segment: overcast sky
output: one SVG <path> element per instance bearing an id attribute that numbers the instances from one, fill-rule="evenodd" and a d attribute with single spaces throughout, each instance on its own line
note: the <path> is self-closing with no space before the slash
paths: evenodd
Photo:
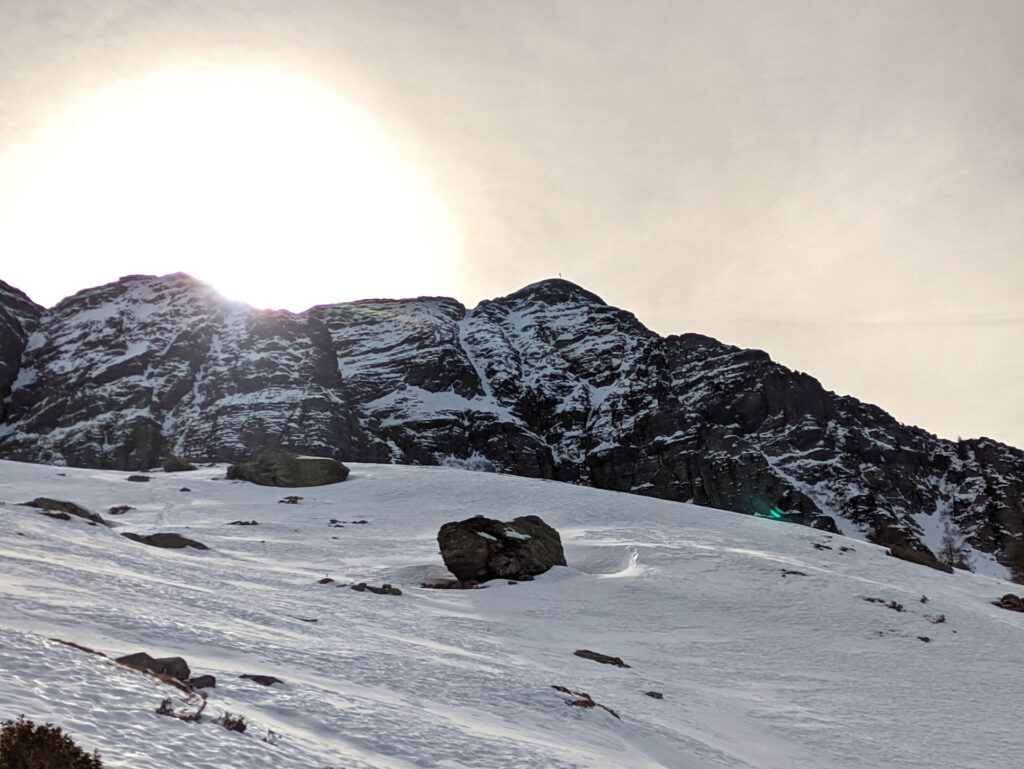
<path id="1" fill-rule="evenodd" d="M 223 258 L 281 291 L 281 301 L 241 296 L 263 306 L 303 307 L 376 295 L 445 294 L 471 304 L 559 274 L 625 308 L 661 334 L 697 331 L 736 345 L 766 349 L 777 361 L 816 376 L 827 388 L 876 403 L 900 419 L 950 438 L 986 435 L 1024 448 L 1024 308 L 1024 2 L 894 0 L 631 1 L 421 0 L 332 1 L 6 0 L 0 8 L 0 276 L 47 306 L 76 290 L 127 274 L 203 269 Z M 335 180 L 354 162 L 315 145 L 313 137 L 272 116 L 308 110 L 307 123 L 350 111 L 396 181 L 366 194 L 368 201 L 409 199 L 379 223 L 369 207 L 350 217 L 416 260 L 373 252 L 354 282 L 361 249 L 302 225 L 301 212 L 318 208 L 332 187 L 281 171 L 300 149 L 310 167 L 321 157 Z M 244 197 L 216 177 L 212 154 L 172 184 L 165 177 L 198 153 L 190 144 L 242 111 L 218 103 L 172 131 L 162 116 L 180 109 L 182 87 L 211 82 L 247 82 L 269 112 L 244 115 L 260 145 L 243 156 L 248 190 L 260 190 L 262 168 L 274 168 L 289 197 L 270 199 L 295 240 L 266 230 L 271 214 L 247 215 L 255 197 L 223 217 L 231 230 L 189 240 L 193 219 L 220 200 Z M 141 131 L 156 137 L 127 161 L 74 132 L 99 125 L 116 148 Z M 307 101 L 257 95 L 266 76 Z M 245 255 L 257 246 L 290 252 L 254 268 Z M 131 100 L 148 99 L 149 122 L 132 123 Z M 164 96 L 168 72 L 193 72 L 175 81 L 175 96 Z M 202 201 L 171 216 L 168 200 Z M 163 167 L 139 160 L 147 151 L 166 158 Z M 230 138 L 202 151 L 231 154 Z M 275 133 L 267 139 L 257 131 L 273 120 Z M 245 292 L 210 277 L 227 294 Z"/>

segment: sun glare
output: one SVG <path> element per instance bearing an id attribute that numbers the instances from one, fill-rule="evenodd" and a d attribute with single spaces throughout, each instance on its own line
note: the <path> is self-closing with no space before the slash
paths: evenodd
<path id="1" fill-rule="evenodd" d="M 439 292 L 454 269 L 456 245 L 450 218 L 422 176 L 391 147 L 376 124 L 333 93 L 299 78 L 266 71 L 177 71 L 123 84 L 91 96 L 56 119 L 20 155 L 7 175 L 8 214 L 0 223 L 0 251 L 5 265 L 3 278 L 18 286 L 18 276 L 42 269 L 76 290 L 129 273 L 186 271 L 214 285 L 225 295 L 261 306 L 300 310 L 312 304 L 377 296 L 405 296 Z"/>

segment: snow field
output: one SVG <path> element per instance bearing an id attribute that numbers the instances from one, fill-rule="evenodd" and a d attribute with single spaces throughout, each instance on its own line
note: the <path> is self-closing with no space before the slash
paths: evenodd
<path id="1" fill-rule="evenodd" d="M 98 748 L 109 767 L 295 767 L 501 769 L 769 767 L 783 769 L 1014 767 L 1023 746 L 1014 711 L 1024 678 L 1024 616 L 996 608 L 988 602 L 1020 587 L 962 571 L 950 576 L 885 556 L 883 548 L 789 524 L 558 483 L 450 469 L 353 464 L 347 483 L 308 489 L 273 489 L 224 480 L 224 466 L 171 475 L 154 472 L 149 483 L 126 483 L 127 473 L 0 462 L 0 718 L 26 717 L 60 724 L 86 749 Z M 445 591 L 418 587 L 444 573 L 435 538 L 440 524 L 480 513 L 504 520 L 535 513 L 560 530 L 569 564 L 527 583 L 491 582 L 485 590 Z M 54 636 L 115 656 L 137 651 L 187 658 L 194 674 L 216 674 L 204 723 L 187 723 L 154 713 L 162 698 L 183 696 L 152 678 L 47 639 Z M 104 515 L 113 528 L 50 519 L 17 504 L 39 495 L 74 501 Z M 154 549 L 118 536 L 121 532 L 175 531 L 210 546 L 210 551 Z M 553 684 L 588 693 L 621 716 L 569 706 Z M 402 596 L 380 596 L 337 586 L 362 581 L 401 586 Z M 251 723 L 245 735 L 229 732 L 210 720 L 228 710 Z M 625 670 L 573 656 L 582 647 L 624 658 Z M 274 675 L 285 682 L 268 688 L 237 677 L 244 672 Z M 106 514 L 110 505 L 135 507 L 121 517 Z M 277 503 L 291 493 L 304 497 L 297 506 Z M 275 746 L 261 741 L 269 729 L 280 735 Z M 258 520 L 258 526 L 228 526 L 234 520 Z"/>

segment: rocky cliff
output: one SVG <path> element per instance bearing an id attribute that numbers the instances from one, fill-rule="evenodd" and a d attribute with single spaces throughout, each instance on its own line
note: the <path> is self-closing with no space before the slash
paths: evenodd
<path id="1" fill-rule="evenodd" d="M 950 442 L 898 422 L 876 407 L 826 391 L 813 378 L 776 364 L 764 352 L 739 349 L 696 334 L 660 338 L 629 313 L 564 280 L 546 280 L 469 310 L 453 299 L 374 300 L 316 307 L 302 314 L 262 311 L 224 300 L 209 287 L 181 274 L 162 277 L 135 276 L 81 292 L 47 311 L 0 282 L 0 457 L 120 469 L 152 468 L 167 451 L 196 460 L 242 460 L 270 445 L 352 461 L 451 464 L 559 480 L 776 517 L 877 540 L 940 547 L 944 525 L 970 546 L 975 566 L 996 558 L 1024 578 L 1024 452 L 989 440 Z"/>

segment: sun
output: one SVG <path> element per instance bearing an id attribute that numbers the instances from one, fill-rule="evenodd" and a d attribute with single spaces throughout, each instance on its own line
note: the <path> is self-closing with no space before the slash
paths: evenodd
<path id="1" fill-rule="evenodd" d="M 300 310 L 314 304 L 378 296 L 396 297 L 438 293 L 454 273 L 457 248 L 452 219 L 423 175 L 389 143 L 380 127 L 338 95 L 307 79 L 270 70 L 237 69 L 178 69 L 123 83 L 89 96 L 54 118 L 5 171 L 4 202 L 0 212 L 0 243 L 5 279 L 17 286 L 20 275 L 41 269 L 73 291 L 126 274 L 184 271 L 210 283 L 227 296 L 264 307 Z"/>

